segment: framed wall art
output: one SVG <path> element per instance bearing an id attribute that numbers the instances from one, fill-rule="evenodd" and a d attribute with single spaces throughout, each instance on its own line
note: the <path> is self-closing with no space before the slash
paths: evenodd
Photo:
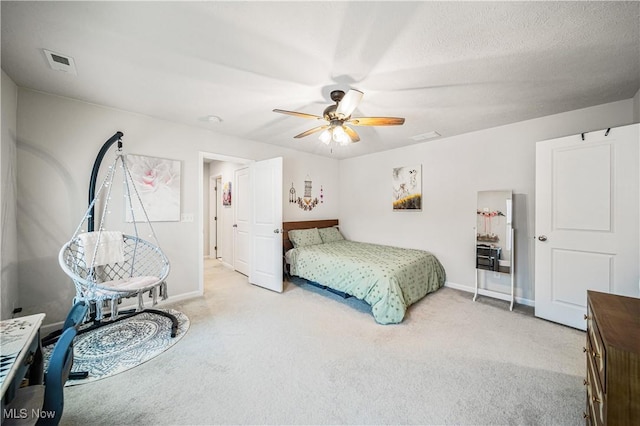
<path id="1" fill-rule="evenodd" d="M 127 166 L 130 170 L 133 182 L 150 221 L 180 221 L 181 162 L 176 160 L 129 154 L 126 158 Z M 126 222 L 132 222 L 134 217 L 137 222 L 146 220 L 142 207 L 135 196 L 131 196 L 133 206 L 126 205 Z"/>
<path id="2" fill-rule="evenodd" d="M 223 206 L 231 206 L 232 200 L 232 184 L 230 181 L 225 183 L 223 187 L 222 200 Z"/>
<path id="3" fill-rule="evenodd" d="M 405 166 L 393 168 L 392 177 L 392 185 L 393 189 L 392 200 L 393 211 L 420 211 L 422 208 L 422 187 L 421 165 L 414 166 Z"/>

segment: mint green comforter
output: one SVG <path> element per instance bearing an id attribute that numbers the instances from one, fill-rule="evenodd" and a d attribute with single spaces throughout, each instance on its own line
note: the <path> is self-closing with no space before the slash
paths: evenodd
<path id="1" fill-rule="evenodd" d="M 403 319 L 407 308 L 427 294 L 436 290 L 444 285 L 445 277 L 444 268 L 435 256 L 423 250 L 408 249 L 344 240 L 334 242 L 296 248 L 287 253 L 291 274 L 343 292 L 366 301 L 372 308 L 372 313 L 376 321 L 381 324 L 400 323 Z"/>

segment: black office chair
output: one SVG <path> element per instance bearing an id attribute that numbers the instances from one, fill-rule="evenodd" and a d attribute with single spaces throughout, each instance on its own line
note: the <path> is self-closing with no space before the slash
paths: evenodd
<path id="1" fill-rule="evenodd" d="M 25 415 L 5 419 L 3 425 L 58 425 L 62 416 L 64 403 L 64 387 L 69 375 L 73 362 L 73 340 L 77 333 L 76 327 L 68 327 L 61 335 L 54 347 L 44 381 L 44 385 L 33 385 L 20 388 L 13 399 L 6 408 L 11 412 L 18 413 L 25 413 Z"/>

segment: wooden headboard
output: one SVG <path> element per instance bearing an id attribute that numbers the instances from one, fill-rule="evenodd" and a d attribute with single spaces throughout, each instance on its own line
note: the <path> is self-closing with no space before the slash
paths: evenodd
<path id="1" fill-rule="evenodd" d="M 283 252 L 285 252 L 294 247 L 288 237 L 288 231 L 298 229 L 322 228 L 336 226 L 338 225 L 338 219 L 329 219 L 327 220 L 299 221 L 293 222 L 283 222 Z"/>

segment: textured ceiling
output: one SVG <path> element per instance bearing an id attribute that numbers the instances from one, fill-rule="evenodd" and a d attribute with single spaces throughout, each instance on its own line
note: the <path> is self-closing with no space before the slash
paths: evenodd
<path id="1" fill-rule="evenodd" d="M 444 137 L 633 97 L 640 87 L 640 2 L 154 2 L 1 2 L 2 69 L 20 86 L 212 130 L 224 134 L 337 158 L 346 158 L 417 143 L 410 137 L 435 130 Z M 354 116 L 405 116 L 404 126 L 357 128 L 362 142 L 329 150 L 315 135 L 293 140 L 293 136 L 318 124 L 312 120 L 276 114 L 274 108 L 299 111 L 319 115 L 330 103 L 330 90 L 356 88 L 365 94 Z M 49 69 L 42 48 L 71 56 L 76 62 L 77 76 Z M 216 124 L 203 120 L 207 115 L 218 115 L 223 121 Z"/>

